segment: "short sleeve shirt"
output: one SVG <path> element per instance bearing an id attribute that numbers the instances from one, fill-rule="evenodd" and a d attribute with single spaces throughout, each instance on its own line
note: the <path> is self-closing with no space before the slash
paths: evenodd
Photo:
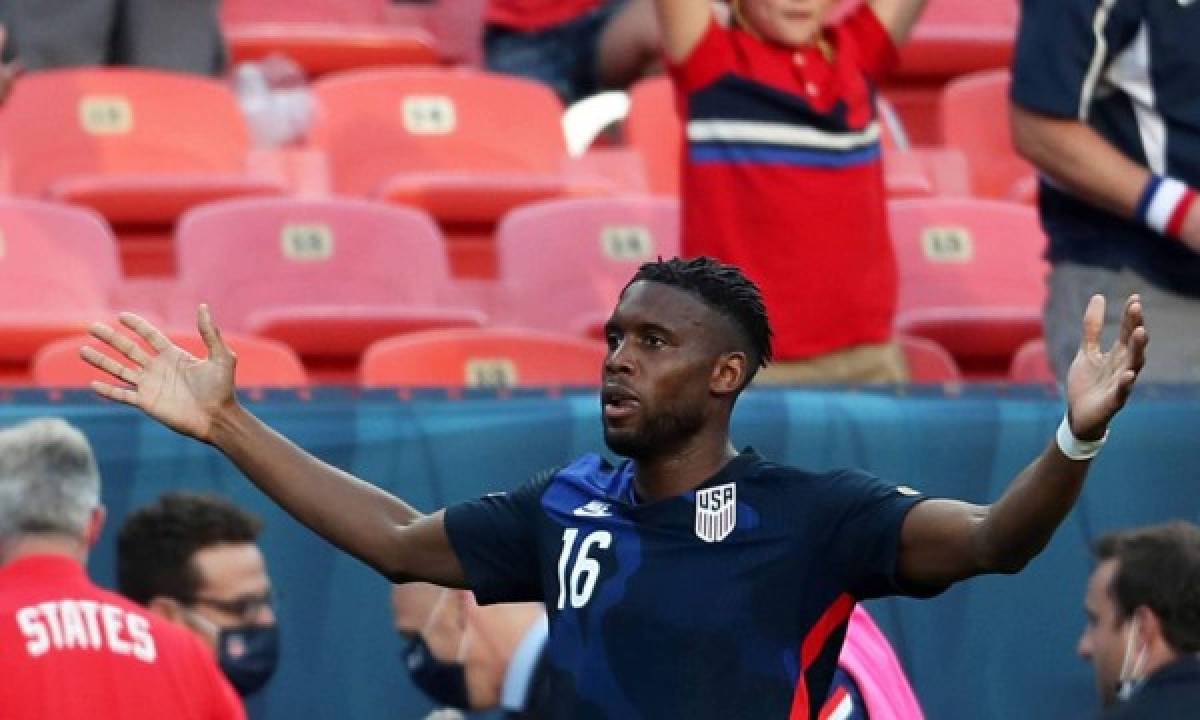
<path id="1" fill-rule="evenodd" d="M 87 578 L 81 565 L 70 558 L 46 555 L 21 558 L 0 569 L 0 716 L 7 720 L 165 720 L 244 720 L 245 714 L 239 698 L 220 671 L 213 652 L 192 633 L 117 595 L 94 586 Z"/>
<path id="2" fill-rule="evenodd" d="M 1023 0 L 1013 73 L 1012 98 L 1017 105 L 1041 114 L 1085 122 L 1128 158 L 1160 175 L 1169 175 L 1200 189 L 1200 58 L 1195 39 L 1200 36 L 1200 4 L 1184 0 Z M 1051 240 L 1049 255 L 1052 261 L 1068 261 L 1113 269 L 1131 268 L 1161 287 L 1191 295 L 1200 295 L 1200 254 L 1135 222 L 1085 202 L 1043 180 L 1040 195 L 1042 216 Z"/>
<path id="3" fill-rule="evenodd" d="M 888 228 L 874 83 L 896 63 L 896 47 L 872 9 L 864 5 L 824 33 L 831 56 L 818 47 L 786 48 L 711 20 L 703 37 L 685 61 L 670 68 L 680 115 L 686 122 L 682 173 L 683 251 L 686 256 L 708 255 L 741 267 L 761 288 L 774 325 L 776 360 L 799 361 L 858 345 L 883 342 L 891 337 L 897 294 L 897 272 Z"/>
<path id="4" fill-rule="evenodd" d="M 899 539 L 903 519 L 922 496 L 855 470 L 816 474 L 771 463 L 747 450 L 693 492 L 645 505 L 632 500 L 633 464 L 614 466 L 590 454 L 509 494 L 495 495 L 447 509 L 445 527 L 472 589 L 481 602 L 544 601 L 550 626 L 545 661 L 551 677 L 551 718 L 649 718 L 814 717 L 827 693 L 851 610 L 858 599 L 911 592 L 895 577 Z"/>

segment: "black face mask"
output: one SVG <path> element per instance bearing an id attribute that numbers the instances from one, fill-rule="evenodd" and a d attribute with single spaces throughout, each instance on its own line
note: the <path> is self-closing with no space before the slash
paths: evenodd
<path id="1" fill-rule="evenodd" d="M 244 625 L 222 628 L 219 632 L 217 640 L 218 663 L 223 672 L 241 696 L 248 696 L 261 689 L 272 676 L 276 668 L 278 659 L 278 628 L 274 625 Z"/>
<path id="2" fill-rule="evenodd" d="M 420 633 L 412 637 L 402 653 L 402 658 L 414 684 L 435 702 L 447 706 L 465 710 L 470 710 L 465 667 L 461 662 L 445 662 L 435 657 Z"/>

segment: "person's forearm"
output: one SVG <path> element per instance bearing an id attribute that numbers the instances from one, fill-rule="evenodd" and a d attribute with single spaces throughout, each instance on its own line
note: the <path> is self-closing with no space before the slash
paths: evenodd
<path id="1" fill-rule="evenodd" d="M 214 418 L 212 441 L 253 483 L 299 521 L 331 542 L 389 577 L 397 576 L 402 558 L 397 550 L 398 531 L 422 515 L 411 507 L 372 485 L 337 469 L 301 449 L 263 423 L 238 404 Z"/>
<path id="2" fill-rule="evenodd" d="M 1033 164 L 1040 172 L 1071 193 L 1101 208 L 1125 218 L 1135 218 L 1139 201 L 1150 177 L 1149 171 L 1128 158 L 1092 129 L 1077 120 L 1054 118 L 1013 106 L 1011 111 L 1013 141 L 1018 152 Z"/>
<path id="3" fill-rule="evenodd" d="M 976 552 L 980 569 L 985 572 L 1018 572 L 1047 545 L 1056 529 L 1070 511 L 1080 494 L 1090 462 L 1070 460 L 1052 440 L 1047 450 L 1017 476 L 1001 498 L 988 507 L 986 516 L 978 528 Z"/>
<path id="4" fill-rule="evenodd" d="M 907 42 L 928 1 L 926 0 L 868 0 L 868 4 L 887 30 L 897 48 Z"/>

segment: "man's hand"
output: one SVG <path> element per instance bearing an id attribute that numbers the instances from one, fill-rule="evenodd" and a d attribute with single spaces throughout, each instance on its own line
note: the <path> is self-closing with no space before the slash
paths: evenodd
<path id="1" fill-rule="evenodd" d="M 157 328 L 136 314 L 122 313 L 119 321 L 145 340 L 151 349 L 149 353 L 131 338 L 104 324 L 96 323 L 89 329 L 92 335 L 120 353 L 132 364 L 123 364 L 87 346 L 80 353 L 84 360 L 120 381 L 123 386 L 94 381 L 93 388 L 101 396 L 137 407 L 174 430 L 205 442 L 212 442 L 213 420 L 220 411 L 236 405 L 234 378 L 236 357 L 224 343 L 213 322 L 207 305 L 200 305 L 198 312 L 198 329 L 208 349 L 209 357 L 203 360 L 194 357 L 168 340 Z"/>
<path id="2" fill-rule="evenodd" d="M 1068 413 L 1071 431 L 1078 438 L 1085 441 L 1094 441 L 1103 437 L 1109 422 L 1124 405 L 1144 364 L 1148 337 L 1139 296 L 1135 294 L 1127 300 L 1122 321 L 1119 336 L 1106 354 L 1100 347 L 1101 333 L 1104 322 L 1105 298 L 1095 294 L 1088 304 L 1083 321 L 1083 337 L 1080 348 L 1067 373 L 1067 389 Z"/>

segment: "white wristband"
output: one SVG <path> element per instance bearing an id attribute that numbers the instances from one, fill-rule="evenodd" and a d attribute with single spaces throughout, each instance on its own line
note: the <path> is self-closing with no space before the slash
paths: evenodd
<path id="1" fill-rule="evenodd" d="M 1109 431 L 1106 429 L 1104 436 L 1098 440 L 1092 441 L 1083 441 L 1077 438 L 1071 431 L 1067 415 L 1065 414 L 1059 426 L 1056 435 L 1058 447 L 1065 456 L 1073 460 L 1088 460 L 1096 456 L 1107 440 Z"/>

